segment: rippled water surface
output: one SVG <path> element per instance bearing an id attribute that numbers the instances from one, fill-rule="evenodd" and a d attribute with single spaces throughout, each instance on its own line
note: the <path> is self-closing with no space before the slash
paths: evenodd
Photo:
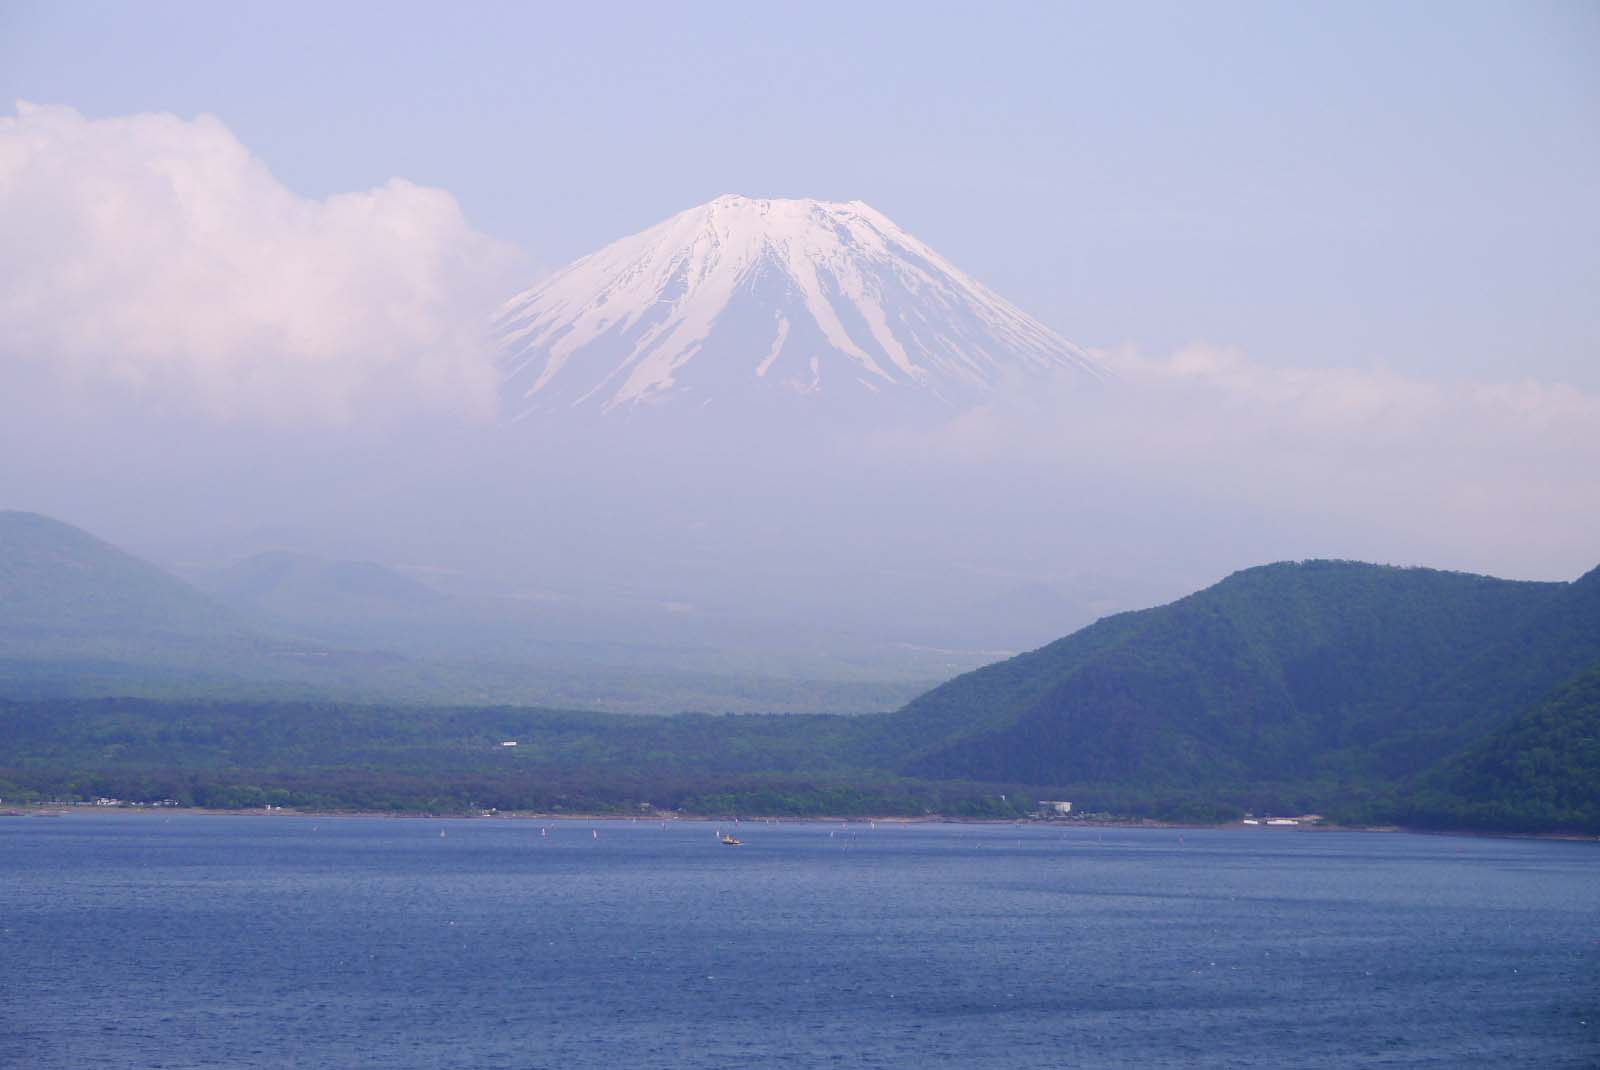
<path id="1" fill-rule="evenodd" d="M 0 820 L 0 1065 L 39 1070 L 132 1067 L 616 1068 L 621 1067 L 1549 1067 L 1600 1067 L 1600 844 L 1277 830 L 1082 830 L 1057 827 L 741 824 L 737 849 L 717 844 L 714 823 L 581 822 L 467 821 L 80 813 Z"/>

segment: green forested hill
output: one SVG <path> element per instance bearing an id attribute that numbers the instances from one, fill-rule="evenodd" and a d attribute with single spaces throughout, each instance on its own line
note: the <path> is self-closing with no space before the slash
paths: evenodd
<path id="1" fill-rule="evenodd" d="M 243 633 L 250 629 L 238 616 L 169 574 L 75 527 L 38 514 L 0 510 L 0 638 L 31 644 L 139 635 L 176 638 Z"/>
<path id="2" fill-rule="evenodd" d="M 1414 774 L 1495 727 L 1584 663 L 1600 658 L 1600 573 L 1571 584 L 1513 582 L 1466 574 L 1328 560 L 1254 567 L 1169 606 L 1110 618 L 1033 653 L 959 677 L 911 703 L 893 717 L 897 736 L 915 741 L 899 764 L 905 773 L 1050 784 L 1238 785 L 1256 781 L 1388 782 Z"/>
<path id="3" fill-rule="evenodd" d="M 209 699 L 249 702 L 277 699 L 361 703 L 577 705 L 661 714 L 688 709 L 857 712 L 893 708 L 925 686 L 913 680 L 770 678 L 679 668 L 667 656 L 651 668 L 619 661 L 600 665 L 555 654 L 519 659 L 503 649 L 496 657 L 475 655 L 470 637 L 483 631 L 470 617 L 439 611 L 448 599 L 403 575 L 370 563 L 333 561 L 286 553 L 262 554 L 214 577 L 210 595 L 74 526 L 34 513 L 0 510 L 0 699 L 43 699 L 142 696 L 181 703 Z M 389 638 L 417 632 L 420 641 L 393 645 L 365 641 L 360 631 L 338 628 L 350 615 L 370 608 L 407 610 L 393 615 Z M 469 637 L 447 657 L 432 649 L 430 637 L 452 628 Z"/>
<path id="4" fill-rule="evenodd" d="M 1505 638 L 1452 667 L 1410 710 L 1411 730 L 1392 733 L 1381 753 L 1383 768 L 1392 774 L 1417 768 L 1408 752 L 1415 748 L 1423 755 L 1453 753 L 1506 723 L 1509 716 L 1547 698 L 1553 688 L 1600 657 L 1600 567 L 1564 587 L 1561 596 L 1541 612 L 1508 628 Z"/>
<path id="5" fill-rule="evenodd" d="M 1425 778 L 1421 787 L 1398 804 L 1373 812 L 1372 818 L 1439 827 L 1600 832 L 1600 665 L 1598 661 L 1550 696 L 1456 758 L 1447 761 Z"/>

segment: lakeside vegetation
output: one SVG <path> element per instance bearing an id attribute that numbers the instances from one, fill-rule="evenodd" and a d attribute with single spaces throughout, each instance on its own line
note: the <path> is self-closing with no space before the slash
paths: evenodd
<path id="1" fill-rule="evenodd" d="M 880 718 L 810 715 L 629 716 L 520 708 L 440 709 L 312 704 L 171 703 L 142 700 L 51 700 L 0 706 L 0 798 L 85 800 L 103 797 L 230 809 L 274 805 L 304 808 L 443 813 L 492 808 L 551 812 L 638 813 L 641 807 L 694 813 L 955 815 L 1004 818 L 1029 812 L 1033 799 L 1000 785 L 904 778 L 883 767 L 874 739 Z"/>

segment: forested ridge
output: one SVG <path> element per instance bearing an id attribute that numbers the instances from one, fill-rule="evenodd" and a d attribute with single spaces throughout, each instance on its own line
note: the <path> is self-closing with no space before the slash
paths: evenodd
<path id="1" fill-rule="evenodd" d="M 905 732 L 926 740 L 900 767 L 909 774 L 1056 783 L 1145 783 L 1195 787 L 1279 780 L 1383 785 L 1413 777 L 1509 720 L 1585 665 L 1600 658 L 1600 571 L 1571 584 L 1513 582 L 1466 574 L 1327 560 L 1252 568 L 1168 606 L 1112 617 L 1032 653 L 955 678 L 893 715 Z"/>
<path id="2" fill-rule="evenodd" d="M 1600 832 L 1600 665 L 1599 661 L 1544 701 L 1463 753 L 1430 772 L 1415 791 L 1379 803 L 1357 817 L 1431 827 L 1515 830 L 1530 829 Z"/>

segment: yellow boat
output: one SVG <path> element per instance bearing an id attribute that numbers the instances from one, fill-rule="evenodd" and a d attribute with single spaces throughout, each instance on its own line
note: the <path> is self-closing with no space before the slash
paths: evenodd
<path id="1" fill-rule="evenodd" d="M 720 838 L 720 844 L 732 846 L 742 845 L 742 841 L 724 833 Z"/>

